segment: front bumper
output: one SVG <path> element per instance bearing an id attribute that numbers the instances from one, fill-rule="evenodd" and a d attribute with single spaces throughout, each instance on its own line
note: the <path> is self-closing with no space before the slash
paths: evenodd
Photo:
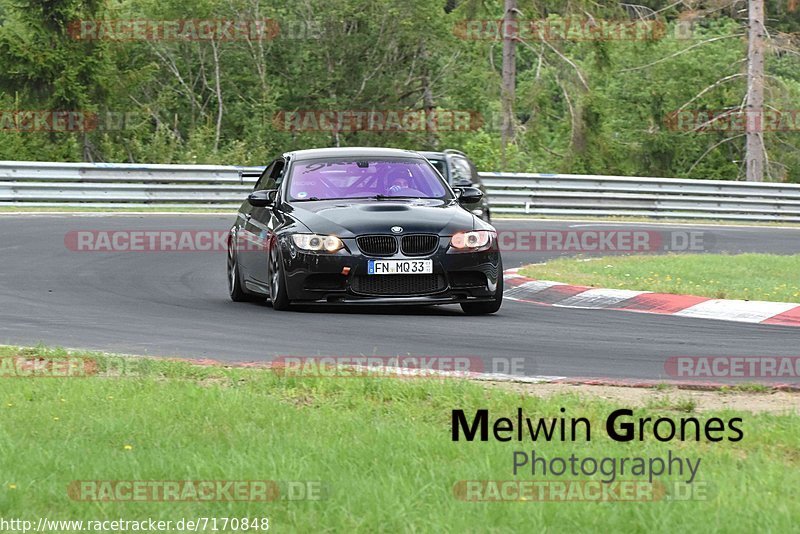
<path id="1" fill-rule="evenodd" d="M 346 248 L 335 254 L 315 254 L 305 253 L 297 249 L 287 240 L 280 240 L 289 299 L 299 303 L 393 305 L 401 304 L 416 305 L 453 304 L 468 302 L 489 301 L 495 299 L 500 269 L 500 253 L 495 248 L 479 252 L 447 253 L 450 237 L 440 237 L 439 246 L 434 253 L 424 256 L 406 256 L 399 252 L 393 256 L 377 257 L 364 255 L 359 249 L 354 238 L 343 238 Z M 415 260 L 431 259 L 433 264 L 433 275 L 367 275 L 367 262 L 371 259 Z M 387 280 L 387 277 L 412 277 L 400 292 L 394 292 L 392 286 L 401 279 Z M 422 276 L 428 276 L 429 285 L 419 284 Z M 376 290 L 375 277 L 384 277 Z M 425 285 L 420 292 L 413 289 Z"/>

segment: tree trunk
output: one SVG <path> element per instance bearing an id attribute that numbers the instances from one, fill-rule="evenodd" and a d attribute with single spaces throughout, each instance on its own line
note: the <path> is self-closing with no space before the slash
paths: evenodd
<path id="1" fill-rule="evenodd" d="M 516 34 L 517 0 L 505 0 L 505 7 L 503 25 L 503 54 L 502 77 L 502 89 L 501 93 L 503 118 L 502 129 L 502 158 L 501 165 L 503 171 L 506 167 L 506 150 L 507 144 L 514 139 L 514 110 L 516 67 Z"/>
<path id="2" fill-rule="evenodd" d="M 430 73 L 430 56 L 426 46 L 423 42 L 421 53 L 421 58 L 423 62 L 423 73 L 422 77 L 423 93 L 423 104 L 425 123 L 427 148 L 431 150 L 436 150 L 438 146 L 438 139 L 436 130 L 430 127 L 430 121 L 427 119 L 435 113 L 435 105 Z"/>
<path id="3" fill-rule="evenodd" d="M 218 151 L 220 142 L 223 116 L 223 98 L 221 85 L 220 59 L 218 46 L 216 41 L 212 39 L 211 44 L 213 53 L 214 67 L 215 92 L 217 103 L 217 114 L 215 128 L 215 132 L 213 152 L 216 154 Z"/>
<path id="4" fill-rule="evenodd" d="M 760 182 L 764 180 L 764 149 L 763 126 L 764 88 L 764 39 L 765 33 L 764 22 L 765 18 L 764 5 L 764 0 L 749 0 L 749 33 L 748 56 L 748 86 L 746 112 L 746 180 Z"/>

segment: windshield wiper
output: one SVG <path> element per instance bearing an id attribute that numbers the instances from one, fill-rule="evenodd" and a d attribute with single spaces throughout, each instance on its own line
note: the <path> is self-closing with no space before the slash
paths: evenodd
<path id="1" fill-rule="evenodd" d="M 379 194 L 374 195 L 366 197 L 350 197 L 356 199 L 369 199 L 382 200 L 405 199 L 417 199 L 426 198 L 428 197 L 408 196 L 387 195 Z"/>
<path id="2" fill-rule="evenodd" d="M 339 197 L 325 198 L 311 197 L 300 199 L 295 199 L 291 202 L 321 201 L 346 200 L 368 200 L 366 199 L 376 200 L 411 199 L 430 199 L 435 197 L 402 196 L 400 196 L 377 194 L 376 195 L 359 197 Z"/>
<path id="3" fill-rule="evenodd" d="M 370 198 L 374 197 L 332 197 L 328 198 L 310 197 L 309 198 L 297 199 L 293 200 L 293 202 L 316 201 L 329 201 L 346 200 L 357 199 Z"/>

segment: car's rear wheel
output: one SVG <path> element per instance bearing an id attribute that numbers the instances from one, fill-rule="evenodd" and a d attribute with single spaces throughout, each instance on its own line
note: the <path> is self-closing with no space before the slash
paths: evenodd
<path id="1" fill-rule="evenodd" d="M 269 264 L 270 288 L 270 295 L 273 309 L 281 311 L 289 308 L 290 303 L 286 287 L 285 274 L 279 252 L 277 243 L 270 247 Z"/>
<path id="2" fill-rule="evenodd" d="M 502 263 L 499 265 L 500 271 L 494 300 L 485 302 L 472 302 L 462 303 L 461 306 L 462 310 L 468 315 L 482 315 L 495 313 L 499 310 L 502 304 L 504 283 L 503 278 Z"/>

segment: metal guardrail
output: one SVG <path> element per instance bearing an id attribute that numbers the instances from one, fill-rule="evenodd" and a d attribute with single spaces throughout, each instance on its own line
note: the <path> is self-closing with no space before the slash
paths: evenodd
<path id="1" fill-rule="evenodd" d="M 800 185 L 789 184 L 680 179 L 557 174 L 517 173 L 500 173 L 480 172 L 490 200 L 490 207 L 494 213 L 559 216 L 638 216 L 668 218 L 798 222 L 800 218 Z"/>
<path id="2" fill-rule="evenodd" d="M 255 182 L 255 178 L 246 176 L 241 171 L 260 171 L 263 167 L 244 167 L 209 165 L 161 165 L 61 163 L 0 161 L 0 206 L 41 207 L 64 207 L 137 208 L 150 207 L 215 209 L 236 207 L 241 204 Z"/>
<path id="3" fill-rule="evenodd" d="M 493 213 L 538 216 L 641 216 L 667 218 L 800 222 L 800 185 L 702 180 L 584 175 L 480 172 Z M 237 207 L 254 185 L 253 172 L 264 168 L 208 165 L 155 165 L 66 163 L 0 161 L 0 206 L 39 207 L 60 207 L 139 208 L 146 207 L 219 209 Z"/>

